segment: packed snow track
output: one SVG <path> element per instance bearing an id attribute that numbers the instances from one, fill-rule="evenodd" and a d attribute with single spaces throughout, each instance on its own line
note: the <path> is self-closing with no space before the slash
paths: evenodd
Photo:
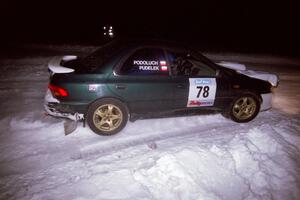
<path id="1" fill-rule="evenodd" d="M 0 123 L 0 200 L 17 199 L 70 199 L 85 200 L 120 199 L 124 200 L 157 199 L 171 200 L 260 199 L 296 200 L 300 198 L 300 61 L 293 59 L 265 56 L 260 56 L 229 54 L 208 54 L 214 61 L 223 60 L 245 63 L 249 69 L 270 71 L 279 75 L 280 85 L 274 90 L 273 109 L 259 114 L 257 118 L 246 124 L 235 123 L 217 114 L 139 120 L 133 123 L 129 122 L 123 131 L 111 137 L 105 137 L 94 134 L 88 127 L 84 128 L 80 125 L 74 133 L 64 137 L 63 123 L 65 119 L 57 119 L 44 114 L 43 101 L 48 82 L 47 62 L 55 55 L 86 53 L 94 47 L 72 46 L 30 46 L 27 53 L 10 58 L 0 58 L 0 106 L 1 110 Z M 40 48 L 39 54 L 29 52 L 32 48 Z"/>

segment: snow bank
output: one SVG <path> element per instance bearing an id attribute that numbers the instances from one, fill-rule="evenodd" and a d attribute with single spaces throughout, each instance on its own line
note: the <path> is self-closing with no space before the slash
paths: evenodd
<path id="1" fill-rule="evenodd" d="M 248 54 L 238 53 L 230 52 L 232 53 L 226 52 L 219 53 L 207 52 L 202 52 L 203 54 L 213 60 L 220 61 L 236 62 L 237 61 L 241 63 L 250 63 L 264 65 L 270 65 L 268 64 L 275 65 L 282 65 L 299 66 L 300 60 L 299 58 L 293 57 L 279 56 L 264 54 Z"/>

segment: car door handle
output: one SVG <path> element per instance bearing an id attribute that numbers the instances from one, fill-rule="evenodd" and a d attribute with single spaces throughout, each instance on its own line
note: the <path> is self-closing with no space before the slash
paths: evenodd
<path id="1" fill-rule="evenodd" d="M 118 83 L 115 87 L 117 88 L 115 89 L 126 89 L 126 85 L 120 85 Z"/>
<path id="2" fill-rule="evenodd" d="M 178 88 L 184 89 L 185 88 L 183 84 L 178 84 L 177 87 Z"/>

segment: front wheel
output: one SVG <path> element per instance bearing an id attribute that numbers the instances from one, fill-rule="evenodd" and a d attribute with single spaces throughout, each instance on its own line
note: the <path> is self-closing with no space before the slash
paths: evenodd
<path id="1" fill-rule="evenodd" d="M 241 123 L 248 122 L 255 118 L 257 115 L 260 109 L 260 104 L 259 99 L 255 96 L 257 95 L 248 94 L 244 94 L 233 100 L 233 101 L 230 106 L 230 109 L 229 116 L 233 121 Z"/>
<path id="2" fill-rule="evenodd" d="M 123 103 L 118 100 L 109 98 L 111 99 L 102 99 L 98 100 L 91 104 L 88 110 L 87 115 L 87 122 L 92 131 L 96 133 L 97 134 L 107 136 L 115 134 L 122 130 L 125 126 L 128 120 L 128 112 L 126 107 Z"/>

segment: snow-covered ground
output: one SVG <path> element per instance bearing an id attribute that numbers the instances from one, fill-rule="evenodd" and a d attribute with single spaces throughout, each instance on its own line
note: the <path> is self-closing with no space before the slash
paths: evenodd
<path id="1" fill-rule="evenodd" d="M 247 64 L 248 68 L 271 71 L 278 74 L 280 78 L 280 85 L 274 92 L 273 109 L 262 113 L 254 120 L 246 124 L 238 124 L 224 118 L 220 114 L 197 116 L 140 120 L 133 123 L 129 123 L 121 133 L 110 137 L 104 137 L 93 134 L 89 128 L 79 127 L 72 135 L 64 136 L 63 129 L 63 120 L 44 115 L 42 104 L 48 81 L 47 63 L 52 55 L 40 54 L 35 55 L 4 59 L 0 60 L 0 153 L 0 199 L 6 200 L 13 199 L 75 199 L 79 200 L 92 199 L 131 199 L 173 199 L 199 200 L 206 199 L 272 199 L 285 200 L 300 199 L 300 100 L 300 62 L 267 56 L 207 54 L 216 60 L 239 61 Z M 50 51 L 60 54 L 70 54 L 72 48 L 51 47 L 40 51 Z M 76 47 L 76 52 L 82 53 L 92 48 Z"/>

